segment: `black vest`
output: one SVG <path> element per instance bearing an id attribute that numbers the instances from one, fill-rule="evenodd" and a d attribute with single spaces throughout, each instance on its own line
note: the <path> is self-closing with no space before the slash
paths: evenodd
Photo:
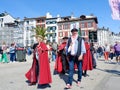
<path id="1" fill-rule="evenodd" d="M 78 36 L 77 41 L 78 39 L 78 48 L 76 56 L 79 57 L 81 54 L 81 50 L 82 38 Z M 69 48 L 71 41 L 71 36 L 68 40 L 67 48 L 68 47 Z M 70 55 L 70 53 L 67 54 Z"/>

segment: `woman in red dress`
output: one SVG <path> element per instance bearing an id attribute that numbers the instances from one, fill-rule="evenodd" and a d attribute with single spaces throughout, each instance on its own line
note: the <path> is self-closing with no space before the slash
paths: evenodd
<path id="1" fill-rule="evenodd" d="M 92 61 L 92 57 L 90 49 L 90 44 L 87 42 L 85 42 L 86 53 L 84 54 L 83 59 L 83 64 L 82 68 L 83 72 L 83 74 L 86 78 L 87 72 L 87 70 L 92 70 L 93 68 Z"/>
<path id="2" fill-rule="evenodd" d="M 30 82 L 29 85 L 33 85 L 37 83 L 39 84 L 37 85 L 42 85 L 51 83 L 52 81 L 51 75 L 49 62 L 48 57 L 48 50 L 46 45 L 43 41 L 42 36 L 37 35 L 36 38 L 38 42 L 38 46 L 37 44 L 36 47 L 34 50 L 33 56 L 33 60 L 32 67 L 30 69 L 25 75 L 29 82 Z"/>

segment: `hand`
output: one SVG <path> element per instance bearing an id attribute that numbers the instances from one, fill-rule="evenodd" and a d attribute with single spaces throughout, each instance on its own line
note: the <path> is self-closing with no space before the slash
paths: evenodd
<path id="1" fill-rule="evenodd" d="M 83 59 L 83 55 L 81 55 L 78 57 L 78 61 L 81 61 Z"/>

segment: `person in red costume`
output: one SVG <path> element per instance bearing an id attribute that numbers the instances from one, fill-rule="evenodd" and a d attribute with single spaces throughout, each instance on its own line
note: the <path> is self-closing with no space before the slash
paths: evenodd
<path id="1" fill-rule="evenodd" d="M 92 61 L 92 57 L 90 49 L 90 44 L 87 42 L 85 42 L 86 53 L 83 55 L 83 66 L 82 64 L 83 76 L 87 77 L 85 76 L 87 76 L 87 72 L 88 70 L 92 70 L 93 68 Z"/>
<path id="2" fill-rule="evenodd" d="M 65 74 L 66 70 L 67 70 L 68 64 L 66 54 L 66 48 L 65 50 L 67 42 L 68 41 L 68 37 L 64 37 L 62 38 L 62 42 L 58 47 L 58 51 L 55 65 L 55 70 L 59 73 Z"/>
<path id="3" fill-rule="evenodd" d="M 29 82 L 29 85 L 36 85 L 34 84 L 38 83 L 38 85 L 44 85 L 48 84 L 49 85 L 52 81 L 51 75 L 49 62 L 48 57 L 48 50 L 46 45 L 43 41 L 42 36 L 38 35 L 37 34 L 36 38 L 38 42 L 38 43 L 39 44 L 34 47 L 35 48 L 33 54 L 33 60 L 32 67 L 30 69 L 25 75 Z"/>

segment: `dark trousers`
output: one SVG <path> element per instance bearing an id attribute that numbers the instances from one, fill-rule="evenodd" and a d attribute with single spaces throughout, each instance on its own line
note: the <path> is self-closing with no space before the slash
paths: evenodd
<path id="1" fill-rule="evenodd" d="M 65 72 L 67 67 L 67 60 L 66 55 L 62 54 L 61 55 L 62 60 L 62 64 L 63 70 L 61 71 Z"/>
<path id="2" fill-rule="evenodd" d="M 92 61 L 93 67 L 96 67 L 96 60 L 94 56 L 94 53 L 90 53 L 92 54 Z"/>
<path id="3" fill-rule="evenodd" d="M 78 70 L 78 80 L 76 81 L 81 81 L 82 77 L 82 61 L 78 61 L 78 58 L 73 56 L 70 56 L 69 61 L 69 70 L 68 83 L 66 83 L 72 85 L 73 77 L 74 71 L 74 67 L 75 63 L 76 63 Z"/>
<path id="4" fill-rule="evenodd" d="M 12 61 L 12 62 L 16 60 L 16 56 L 15 53 L 10 53 L 10 61 Z"/>
<path id="5" fill-rule="evenodd" d="M 111 60 L 113 59 L 114 55 L 114 53 L 110 53 L 109 56 Z"/>

